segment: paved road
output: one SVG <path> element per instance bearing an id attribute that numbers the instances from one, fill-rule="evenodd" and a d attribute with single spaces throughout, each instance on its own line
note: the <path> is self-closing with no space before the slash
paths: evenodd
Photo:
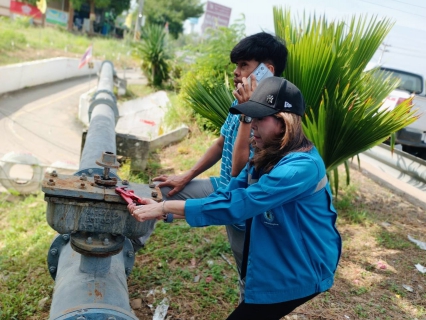
<path id="1" fill-rule="evenodd" d="M 79 99 L 80 95 L 89 90 L 91 86 L 95 86 L 97 78 L 93 76 L 89 78 L 80 78 L 62 81 L 52 84 L 30 88 L 7 94 L 0 97 L 0 157 L 11 151 L 31 153 L 44 165 L 48 166 L 57 161 L 73 164 L 77 168 L 79 163 L 81 139 L 81 133 L 84 127 L 77 118 Z"/>

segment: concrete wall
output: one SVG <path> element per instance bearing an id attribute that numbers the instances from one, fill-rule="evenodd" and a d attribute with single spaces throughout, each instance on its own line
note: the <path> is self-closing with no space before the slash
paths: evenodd
<path id="1" fill-rule="evenodd" d="M 0 83 L 2 84 L 0 87 L 0 94 L 38 85 L 86 75 L 95 74 L 99 71 L 101 65 L 101 61 L 93 61 L 94 68 L 90 70 L 87 64 L 82 68 L 78 70 L 79 59 L 73 58 L 55 58 L 51 59 L 40 60 L 4 66 L 0 66 Z"/>
<path id="2" fill-rule="evenodd" d="M 0 16 L 9 16 L 10 14 L 10 0 L 0 0 Z"/>

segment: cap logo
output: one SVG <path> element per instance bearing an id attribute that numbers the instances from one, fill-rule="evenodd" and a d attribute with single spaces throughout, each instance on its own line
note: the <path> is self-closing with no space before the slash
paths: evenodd
<path id="1" fill-rule="evenodd" d="M 292 108 L 292 105 L 286 101 L 284 105 L 284 108 Z"/>
<path id="2" fill-rule="evenodd" d="M 267 103 L 272 104 L 273 104 L 274 99 L 273 95 L 267 95 L 266 99 Z"/>

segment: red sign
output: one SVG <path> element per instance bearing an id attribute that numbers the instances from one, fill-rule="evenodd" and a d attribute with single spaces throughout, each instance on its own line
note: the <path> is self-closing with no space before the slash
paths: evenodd
<path id="1" fill-rule="evenodd" d="M 202 27 L 202 33 L 208 27 L 216 29 L 218 26 L 222 26 L 227 27 L 229 24 L 230 17 L 232 8 L 228 7 L 209 1 L 208 1 L 206 6 L 206 10 Z"/>
<path id="2" fill-rule="evenodd" d="M 42 14 L 39 9 L 35 6 L 25 3 L 12 0 L 11 0 L 10 5 L 10 12 L 11 12 L 22 15 L 29 16 L 39 19 L 43 18 L 42 17 Z"/>

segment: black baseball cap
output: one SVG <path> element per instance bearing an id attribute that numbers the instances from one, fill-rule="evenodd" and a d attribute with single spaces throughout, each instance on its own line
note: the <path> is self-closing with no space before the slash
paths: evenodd
<path id="1" fill-rule="evenodd" d="M 299 89 L 294 84 L 283 78 L 279 77 L 269 77 L 262 80 L 257 87 L 248 101 L 230 108 L 230 113 L 235 114 L 243 114 L 253 118 L 260 118 L 272 115 L 281 112 L 288 112 L 303 116 L 305 112 L 305 104 L 304 99 Z"/>

